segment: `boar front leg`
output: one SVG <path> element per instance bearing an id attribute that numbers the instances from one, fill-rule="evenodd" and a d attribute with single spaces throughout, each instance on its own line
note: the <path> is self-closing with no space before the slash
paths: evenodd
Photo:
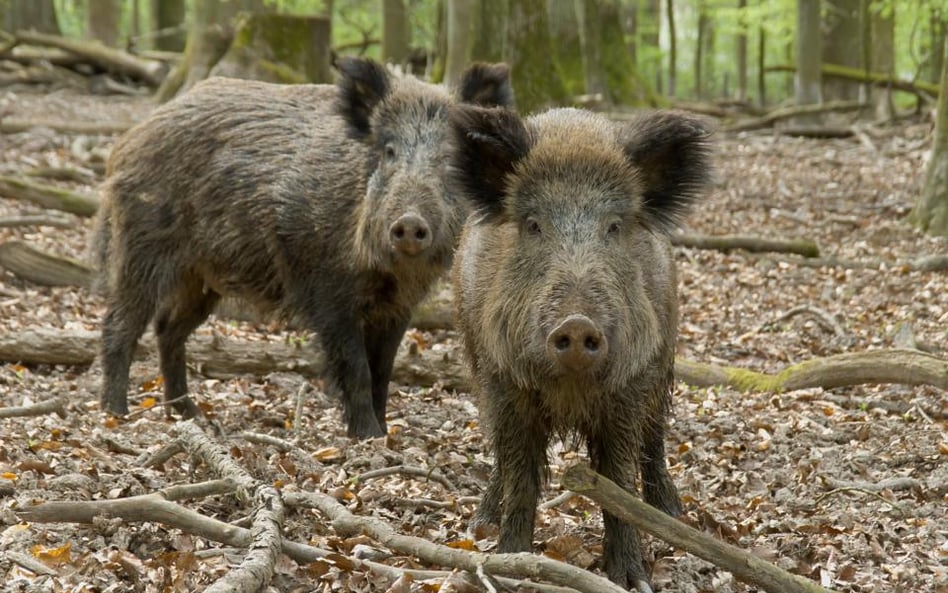
<path id="1" fill-rule="evenodd" d="M 364 338 L 357 321 L 336 316 L 331 325 L 318 327 L 317 332 L 326 355 L 327 365 L 327 378 L 340 390 L 348 436 L 363 439 L 379 437 L 385 434 L 380 426 L 375 414 L 372 401 L 372 377 Z"/>
<path id="2" fill-rule="evenodd" d="M 387 401 L 389 393 L 389 384 L 398 348 L 408 326 L 408 320 L 396 320 L 386 325 L 378 327 L 367 327 L 364 333 L 371 376 L 372 405 L 377 422 L 383 434 L 387 434 L 386 415 Z"/>

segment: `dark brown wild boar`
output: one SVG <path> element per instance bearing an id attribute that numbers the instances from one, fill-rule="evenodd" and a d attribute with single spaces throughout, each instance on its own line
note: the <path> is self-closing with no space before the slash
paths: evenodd
<path id="1" fill-rule="evenodd" d="M 185 340 L 207 317 L 222 295 L 234 295 L 293 318 L 315 332 L 326 353 L 328 379 L 341 393 L 348 434 L 363 438 L 384 435 L 389 380 L 395 354 L 414 308 L 449 264 L 467 208 L 447 188 L 448 106 L 459 101 L 490 105 L 512 102 L 506 65 L 476 65 L 468 69 L 455 93 L 408 77 L 396 77 L 372 61 L 344 58 L 339 61 L 340 79 L 335 92 L 325 86 L 282 86 L 241 80 L 211 79 L 155 112 L 117 141 L 109 161 L 93 250 L 109 295 L 103 326 L 103 408 L 117 414 L 126 414 L 129 365 L 136 342 L 153 318 L 166 397 L 184 417 L 199 413 L 186 392 Z M 335 109 L 325 105 L 327 95 L 335 98 Z"/>
<path id="2" fill-rule="evenodd" d="M 458 106 L 452 109 L 456 175 L 475 209 L 465 227 L 453 267 L 458 319 L 496 464 L 474 522 L 500 523 L 499 552 L 530 551 L 535 512 L 552 436 L 583 438 L 595 469 L 635 494 L 640 472 L 644 500 L 672 515 L 681 513 L 677 491 L 666 468 L 663 440 L 672 389 L 677 320 L 677 289 L 675 267 L 667 234 L 705 187 L 709 176 L 709 132 L 700 121 L 672 112 L 653 112 L 621 126 L 584 110 L 556 109 L 524 120 L 510 110 Z M 604 565 L 609 578 L 623 586 L 650 591 L 636 529 L 605 513 Z"/>

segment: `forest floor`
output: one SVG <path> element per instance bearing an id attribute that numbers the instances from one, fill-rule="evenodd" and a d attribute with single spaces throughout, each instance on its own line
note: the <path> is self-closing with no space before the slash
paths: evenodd
<path id="1" fill-rule="evenodd" d="M 800 139 L 763 132 L 717 136 L 715 188 L 688 219 L 687 232 L 814 239 L 824 256 L 814 265 L 795 256 L 678 248 L 681 312 L 679 356 L 774 373 L 792 363 L 835 354 L 894 347 L 912 340 L 944 359 L 948 354 L 948 273 L 914 271 L 905 262 L 948 251 L 948 242 L 924 236 L 905 222 L 921 185 L 932 132 L 931 120 L 919 118 L 888 125 L 862 125 L 860 137 L 829 140 Z M 678 383 L 667 446 L 670 471 L 680 491 L 689 524 L 840 592 L 948 592 L 948 400 L 944 391 L 926 386 L 879 385 L 747 394 L 726 387 L 696 388 Z M 155 359 L 133 364 L 132 416 L 126 421 L 109 420 L 98 408 L 99 367 L 0 364 L 0 406 L 20 406 L 67 395 L 64 414 L 0 419 L 0 580 L 3 591 L 196 591 L 219 578 L 241 559 L 242 552 L 155 522 L 100 521 L 93 525 L 24 523 L 14 512 L 45 500 L 108 500 L 218 477 L 192 458 L 181 454 L 155 467 L 141 467 L 138 455 L 168 443 L 174 428 L 161 406 L 147 407 L 160 393 Z M 348 440 L 336 403 L 322 392 L 319 379 L 288 373 L 211 380 L 192 367 L 189 386 L 238 463 L 258 479 L 286 490 L 330 492 L 357 514 L 378 517 L 401 533 L 463 548 L 474 505 L 463 498 L 481 495 L 490 466 L 473 396 L 433 386 L 399 385 L 390 398 L 390 437 L 366 442 Z M 0 270 L 0 335 L 15 335 L 28 329 L 97 330 L 104 301 L 80 288 L 39 288 Z M 0 175 L 20 174 L 42 167 L 73 167 L 89 172 L 88 182 L 43 181 L 93 193 L 114 136 L 67 135 L 40 128 L 0 137 Z M 2 117 L 78 121 L 137 122 L 153 107 L 146 99 L 18 90 L 0 95 Z M 536 550 L 589 567 L 601 553 L 601 520 L 593 502 L 576 497 L 538 513 Z M 647 536 L 647 557 L 656 591 L 681 593 L 758 591 L 710 564 Z M 340 562 L 302 566 L 287 558 L 278 567 L 270 591 L 386 591 L 389 581 Z M 66 215 L 72 227 L 0 228 L 0 241 L 18 239 L 54 254 L 83 259 L 92 220 Z M 289 509 L 285 525 L 285 538 L 348 554 L 371 540 L 338 536 L 326 518 L 311 510 Z M 211 319 L 197 333 L 250 341 L 290 341 L 309 338 L 276 327 Z M 245 524 L 247 509 L 231 494 L 182 502 L 203 515 Z M 458 339 L 452 331 L 412 332 L 405 341 L 460 358 Z M 551 454 L 552 470 L 544 501 L 559 495 L 561 470 L 584 453 L 557 447 Z M 362 480 L 363 472 L 398 465 L 425 468 L 445 481 L 398 472 Z M 22 202 L 0 198 L 0 218 L 43 212 Z M 290 440 L 297 448 L 284 452 L 247 432 Z M 414 558 L 392 553 L 384 562 L 393 566 L 419 567 Z M 28 570 L 14 559 L 24 556 L 40 560 L 48 570 Z M 438 591 L 438 580 L 412 585 L 411 591 Z M 308 400 L 297 415 L 296 394 L 309 384 Z M 475 542 L 480 549 L 492 550 L 493 538 Z M 830 265 L 829 257 L 866 266 Z"/>

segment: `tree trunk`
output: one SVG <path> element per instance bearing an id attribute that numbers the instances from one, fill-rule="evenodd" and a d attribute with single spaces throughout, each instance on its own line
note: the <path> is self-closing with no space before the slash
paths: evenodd
<path id="1" fill-rule="evenodd" d="M 499 62 L 503 59 L 507 9 L 507 0 L 477 0 L 475 4 L 473 19 L 474 23 L 472 38 L 471 59 L 476 61 L 493 62 Z M 572 0 L 560 0 L 568 3 Z M 576 42 L 578 48 L 578 37 Z"/>
<path id="2" fill-rule="evenodd" d="M 554 54 L 549 28 L 545 0 L 508 0 L 508 15 L 504 47 L 504 59 L 511 67 L 512 81 L 516 94 L 516 100 L 519 111 L 525 115 L 551 105 L 563 104 L 568 96 L 556 63 L 551 63 L 551 58 Z"/>
<path id="3" fill-rule="evenodd" d="M 155 39 L 155 46 L 158 50 L 180 52 L 184 50 L 186 38 L 185 24 L 186 20 L 186 0 L 152 0 L 152 18 L 153 28 L 160 33 Z"/>
<path id="4" fill-rule="evenodd" d="M 677 74 L 677 47 L 673 0 L 667 0 L 667 17 L 669 33 L 669 58 L 668 81 L 668 95 L 674 98 L 676 94 Z"/>
<path id="5" fill-rule="evenodd" d="M 758 104 L 761 108 L 766 107 L 766 73 L 765 69 L 766 65 L 766 29 L 761 25 L 758 29 L 757 68 L 757 80 Z"/>
<path id="6" fill-rule="evenodd" d="M 547 0 L 547 7 L 551 36 L 555 41 L 553 45 L 554 59 L 560 69 L 567 92 L 572 96 L 582 95 L 587 92 L 583 55 L 580 34 L 576 0 Z"/>
<path id="7" fill-rule="evenodd" d="M 911 216 L 912 221 L 923 230 L 932 235 L 948 238 L 948 45 L 943 47 L 941 85 L 937 109 L 937 119 L 931 159 L 928 165 L 924 186 Z"/>
<path id="8" fill-rule="evenodd" d="M 639 42 L 635 52 L 630 52 L 632 63 L 637 67 L 642 79 L 654 86 L 655 91 L 661 94 L 664 86 L 661 63 L 660 31 L 661 25 L 662 0 L 645 0 L 640 18 L 636 22 L 636 28 L 630 30 L 626 28 L 626 33 L 638 38 Z M 632 3 L 634 8 L 637 3 Z"/>
<path id="9" fill-rule="evenodd" d="M 798 106 L 821 103 L 822 99 L 821 95 L 820 0 L 798 0 L 797 19 L 795 94 L 796 103 Z M 802 116 L 795 121 L 796 125 L 820 125 L 820 118 L 816 115 Z"/>
<path id="10" fill-rule="evenodd" d="M 41 33 L 60 35 L 61 31 L 58 22 L 55 8 L 54 0 L 8 0 L 4 2 L 0 2 L 6 9 L 4 16 L 4 29 L 10 32 L 20 30 L 34 30 Z"/>
<path id="11" fill-rule="evenodd" d="M 330 66 L 330 19 L 320 16 L 299 16 L 275 14 L 242 13 L 237 20 L 233 39 L 227 51 L 210 71 L 210 76 L 223 76 L 279 83 L 328 83 L 332 81 Z"/>
<path id="12" fill-rule="evenodd" d="M 862 45 L 860 11 L 864 0 L 827 0 L 826 13 L 823 26 L 822 49 L 822 62 L 829 64 L 835 64 L 853 68 L 863 68 L 860 49 Z M 860 85 L 846 80 L 828 78 L 823 80 L 823 99 L 828 101 L 841 100 L 858 100 L 860 92 Z"/>
<path id="13" fill-rule="evenodd" d="M 387 62 L 401 65 L 405 63 L 408 57 L 410 41 L 410 27 L 407 10 L 404 0 L 382 0 L 382 59 Z M 461 0 L 469 2 L 471 0 Z"/>
<path id="14" fill-rule="evenodd" d="M 930 33 L 929 54 L 927 74 L 928 81 L 937 84 L 941 73 L 945 54 L 946 38 L 948 35 L 948 7 L 940 9 L 933 7 L 931 8 L 930 25 Z"/>
<path id="15" fill-rule="evenodd" d="M 736 97 L 738 101 L 745 101 L 747 96 L 747 23 L 744 17 L 744 11 L 747 5 L 747 0 L 738 0 L 738 7 L 741 12 L 740 31 L 736 37 L 737 81 Z"/>
<path id="16" fill-rule="evenodd" d="M 89 39 L 97 40 L 110 47 L 117 47 L 119 39 L 119 24 L 121 13 L 121 6 L 117 0 L 88 0 L 87 7 L 87 35 Z"/>
<path id="17" fill-rule="evenodd" d="M 894 79 L 895 71 L 894 46 L 895 10 L 894 5 L 889 5 L 878 7 L 873 3 L 870 8 L 870 23 L 871 71 L 885 73 Z M 870 95 L 875 106 L 875 115 L 878 120 L 888 121 L 894 117 L 895 113 L 891 88 L 879 88 L 872 90 Z"/>
<path id="18" fill-rule="evenodd" d="M 605 103 L 612 104 L 612 99 L 607 85 L 603 62 L 599 7 L 597 0 L 575 0 L 575 9 L 578 26 L 584 75 L 585 93 L 590 94 L 598 94 L 602 96 Z"/>
<path id="19" fill-rule="evenodd" d="M 705 3 L 706 0 L 698 0 L 698 18 L 697 33 L 693 66 L 694 70 L 694 85 L 693 94 L 696 99 L 704 99 L 704 93 L 703 74 L 705 38 L 708 18 Z"/>
<path id="20" fill-rule="evenodd" d="M 445 67 L 444 82 L 450 85 L 456 85 L 460 80 L 463 72 L 470 60 L 470 37 L 473 0 L 447 0 L 447 54 L 445 60 Z"/>

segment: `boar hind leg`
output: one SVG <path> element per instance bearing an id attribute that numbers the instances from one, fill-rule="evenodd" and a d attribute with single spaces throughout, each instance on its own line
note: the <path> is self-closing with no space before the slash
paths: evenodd
<path id="1" fill-rule="evenodd" d="M 144 332 L 155 310 L 154 296 L 149 292 L 133 286 L 120 286 L 115 288 L 109 299 L 108 308 L 102 324 L 102 352 L 103 384 L 100 400 L 103 409 L 117 415 L 125 415 L 129 411 L 127 402 L 130 365 L 138 340 Z"/>
<path id="2" fill-rule="evenodd" d="M 372 405 L 377 422 L 383 434 L 387 433 L 386 416 L 387 401 L 389 393 L 389 384 L 397 351 L 409 323 L 399 321 L 382 328 L 367 328 L 365 332 L 365 340 L 371 376 Z"/>
<path id="3" fill-rule="evenodd" d="M 476 531 L 478 527 L 488 525 L 499 525 L 501 520 L 502 512 L 503 484 L 503 477 L 498 467 L 495 465 L 490 475 L 487 487 L 478 506 L 472 524 L 472 526 Z"/>
<path id="4" fill-rule="evenodd" d="M 385 436 L 377 420 L 372 400 L 372 378 L 363 333 L 358 330 L 359 324 L 354 320 L 347 320 L 335 314 L 330 325 L 322 324 L 314 324 L 326 354 L 327 366 L 327 377 L 341 393 L 348 436 L 362 439 Z"/>
<path id="5" fill-rule="evenodd" d="M 200 415 L 200 411 L 191 398 L 188 397 L 185 342 L 191 333 L 206 320 L 220 297 L 213 291 L 205 292 L 202 283 L 198 278 L 184 284 L 173 293 L 167 297 L 160 307 L 155 319 L 155 330 L 159 351 L 160 366 L 165 384 L 165 402 L 169 404 L 186 419 Z"/>
<path id="6" fill-rule="evenodd" d="M 636 528 L 624 522 L 610 513 L 603 511 L 604 532 L 604 559 L 605 571 L 611 580 L 623 587 L 645 593 L 652 593 L 648 578 L 644 569 L 642 552 L 639 534 Z M 615 439 L 591 439 L 589 444 L 590 456 L 595 470 L 611 480 L 628 492 L 634 495 L 637 490 L 636 486 L 634 457 L 636 448 L 631 442 L 619 442 Z"/>

